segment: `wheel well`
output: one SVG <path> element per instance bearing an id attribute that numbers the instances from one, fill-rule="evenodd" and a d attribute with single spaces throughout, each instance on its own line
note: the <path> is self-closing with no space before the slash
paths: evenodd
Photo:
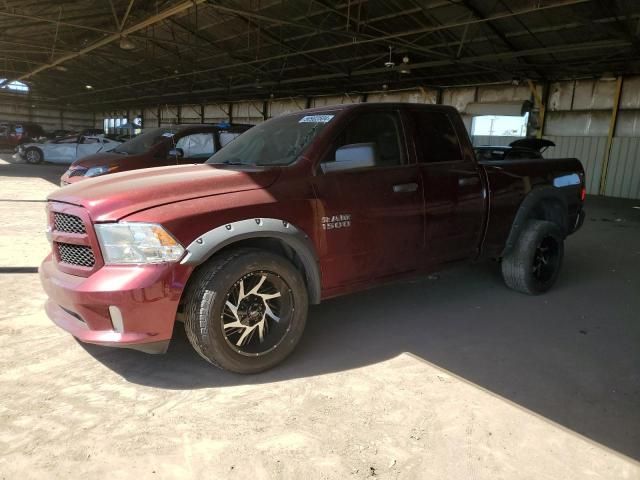
<path id="1" fill-rule="evenodd" d="M 540 189 L 529 194 L 522 204 L 514 219 L 513 224 L 502 253 L 501 257 L 508 253 L 513 248 L 529 220 L 542 220 L 552 222 L 559 226 L 563 235 L 566 236 L 569 230 L 568 225 L 568 214 L 566 202 L 548 189 Z"/>
<path id="2" fill-rule="evenodd" d="M 529 211 L 527 216 L 527 220 L 542 220 L 551 222 L 557 224 L 561 229 L 565 236 L 567 232 L 567 214 L 566 209 L 562 202 L 555 198 L 544 198 L 535 204 Z"/>
<path id="3" fill-rule="evenodd" d="M 219 255 L 220 253 L 241 248 L 253 248 L 265 250 L 283 257 L 287 259 L 302 273 L 309 296 L 309 302 L 312 304 L 320 302 L 319 293 L 312 286 L 314 282 L 310 272 L 308 272 L 300 255 L 290 246 L 285 242 L 277 238 L 269 237 L 257 237 L 239 240 L 227 245 L 214 253 L 213 256 Z M 182 312 L 182 303 L 179 307 L 179 312 Z"/>
<path id="4" fill-rule="evenodd" d="M 228 245 L 215 253 L 215 255 L 232 249 L 243 248 L 255 248 L 269 251 L 282 256 L 286 258 L 294 264 L 304 275 L 306 281 L 306 272 L 301 260 L 297 253 L 288 245 L 283 241 L 279 239 L 270 237 L 258 237 L 239 240 Z"/>

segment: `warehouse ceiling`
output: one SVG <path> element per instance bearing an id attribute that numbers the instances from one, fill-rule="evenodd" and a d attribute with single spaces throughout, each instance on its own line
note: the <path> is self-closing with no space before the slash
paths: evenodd
<path id="1" fill-rule="evenodd" d="M 7 0 L 0 4 L 0 77 L 25 82 L 34 97 L 66 105 L 82 105 L 97 109 L 148 104 L 163 104 L 353 92 L 421 86 L 427 87 L 605 76 L 640 72 L 640 2 L 636 0 L 205 0 L 177 1 L 129 0 Z"/>

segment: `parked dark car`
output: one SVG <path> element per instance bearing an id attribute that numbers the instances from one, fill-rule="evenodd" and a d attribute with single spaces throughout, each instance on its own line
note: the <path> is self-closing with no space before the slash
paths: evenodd
<path id="1" fill-rule="evenodd" d="M 5 123 L 0 123 L 0 145 L 6 146 L 15 147 L 21 144 L 45 138 L 46 136 L 44 130 L 40 125 L 29 122 L 20 122 L 16 123 L 10 122 Z"/>
<path id="2" fill-rule="evenodd" d="M 61 178 L 61 185 L 71 184 L 87 178 L 118 172 L 169 165 L 203 163 L 216 152 L 252 126 L 243 124 L 228 124 L 196 124 L 154 128 L 143 133 L 111 150 L 87 156 L 74 162 Z"/>
<path id="3" fill-rule="evenodd" d="M 256 126 L 213 155 L 204 165 L 184 165 L 120 173 L 61 188 L 48 197 L 47 214 L 52 251 L 40 266 L 40 278 L 47 295 L 46 312 L 54 322 L 84 342 L 138 349 L 152 354 L 166 351 L 177 319 L 182 320 L 189 340 L 203 359 L 234 372 L 255 373 L 276 365 L 291 353 L 303 334 L 309 304 L 421 273 L 439 270 L 456 261 L 501 258 L 504 282 L 514 290 L 537 295 L 550 289 L 560 273 L 566 237 L 580 228 L 584 218 L 585 175 L 579 159 L 571 158 L 496 163 L 477 161 L 461 117 L 454 108 L 438 105 L 360 103 L 326 107 L 284 115 Z M 160 150 L 164 162 L 173 143 Z"/>
<path id="4" fill-rule="evenodd" d="M 529 138 L 530 137 L 516 140 L 510 143 L 509 146 L 480 146 L 474 148 L 478 160 L 489 161 L 516 160 L 526 160 L 543 159 L 543 153 L 547 148 L 555 146 L 555 143 L 547 139 Z"/>
<path id="5" fill-rule="evenodd" d="M 67 129 L 56 129 L 47 134 L 47 138 L 52 139 L 57 139 L 67 137 L 72 135 L 77 134 L 75 131 Z"/>
<path id="6" fill-rule="evenodd" d="M 80 135 L 85 136 L 92 136 L 105 135 L 105 133 L 104 129 L 100 128 L 86 128 L 80 131 Z"/>

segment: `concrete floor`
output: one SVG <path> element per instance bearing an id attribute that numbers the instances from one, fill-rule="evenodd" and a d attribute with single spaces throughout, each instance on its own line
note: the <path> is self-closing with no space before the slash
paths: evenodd
<path id="1" fill-rule="evenodd" d="M 0 155 L 0 322 L 0 479 L 17 478 L 321 478 L 566 479 L 639 479 L 640 475 L 640 214 L 640 202 L 590 198 L 585 228 L 567 241 L 565 266 L 555 290 L 541 297 L 527 297 L 504 288 L 495 264 L 463 265 L 441 273 L 438 279 L 421 279 L 333 300 L 312 309 L 306 333 L 296 352 L 280 367 L 259 376 L 237 376 L 211 368 L 194 353 L 178 328 L 168 354 L 160 356 L 82 345 L 50 323 L 42 311 L 43 294 L 34 271 L 45 252 L 43 198 L 55 188 L 63 167 L 12 164 L 11 155 Z"/>

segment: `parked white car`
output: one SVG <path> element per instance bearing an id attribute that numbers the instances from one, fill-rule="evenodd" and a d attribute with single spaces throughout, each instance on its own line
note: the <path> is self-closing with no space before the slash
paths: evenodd
<path id="1" fill-rule="evenodd" d="M 80 136 L 76 135 L 49 141 L 45 143 L 28 143 L 19 146 L 17 151 L 21 158 L 32 164 L 37 164 L 43 161 L 64 164 L 70 164 L 83 157 L 103 151 L 109 151 L 122 143 L 100 136 Z"/>

